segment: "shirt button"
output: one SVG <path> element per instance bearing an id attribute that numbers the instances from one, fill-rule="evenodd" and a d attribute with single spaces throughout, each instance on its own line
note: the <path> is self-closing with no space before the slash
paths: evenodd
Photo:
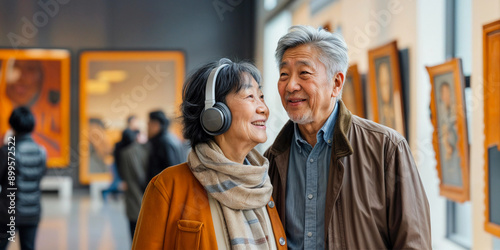
<path id="1" fill-rule="evenodd" d="M 331 143 L 331 140 L 328 140 L 328 143 Z"/>
<path id="2" fill-rule="evenodd" d="M 312 232 L 308 232 L 307 235 L 308 237 L 312 237 Z"/>
<path id="3" fill-rule="evenodd" d="M 313 199 L 313 194 L 309 194 L 308 197 L 309 200 Z"/>
<path id="4" fill-rule="evenodd" d="M 280 245 L 283 246 L 284 246 L 286 242 L 284 238 L 282 236 L 279 240 Z"/>
<path id="5" fill-rule="evenodd" d="M 274 208 L 275 205 L 273 201 L 269 201 L 268 204 L 268 205 L 270 208 Z"/>
<path id="6" fill-rule="evenodd" d="M 314 159 L 310 159 L 310 162 L 313 163 L 314 161 Z"/>

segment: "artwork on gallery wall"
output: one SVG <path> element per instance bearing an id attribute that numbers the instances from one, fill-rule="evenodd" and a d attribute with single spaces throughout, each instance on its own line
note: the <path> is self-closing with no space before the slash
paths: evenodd
<path id="1" fill-rule="evenodd" d="M 179 107 L 182 101 L 182 88 L 185 72 L 185 58 L 183 52 L 179 51 L 81 51 L 80 56 L 80 145 L 80 181 L 83 185 L 95 181 L 106 181 L 111 179 L 110 169 L 114 163 L 112 152 L 115 144 L 121 137 L 121 133 L 126 127 L 127 116 L 134 115 L 139 119 L 138 128 L 145 137 L 149 111 L 162 110 L 172 119 L 171 131 L 180 137 L 181 127 L 179 121 L 174 119 L 180 115 Z"/>
<path id="2" fill-rule="evenodd" d="M 483 51 L 484 107 L 484 134 L 485 141 L 484 145 L 485 155 L 485 163 L 484 167 L 485 177 L 485 230 L 500 238 L 500 156 L 500 20 L 497 21 L 483 26 Z"/>
<path id="3" fill-rule="evenodd" d="M 464 84 L 464 79 L 461 62 L 460 58 L 455 58 L 445 63 L 427 68 L 431 84 L 431 111 L 432 123 L 434 128 L 433 137 L 433 145 L 436 157 L 438 174 L 440 181 L 440 195 L 456 202 L 463 202 L 468 201 L 470 196 L 469 173 L 469 148 L 467 128 L 467 121 L 465 109 Z"/>
<path id="4" fill-rule="evenodd" d="M 357 64 L 352 64 L 348 69 L 345 79 L 343 88 L 342 93 L 342 99 L 347 108 L 354 114 L 363 118 L 365 118 L 365 114 L 363 90 L 361 80 L 360 73 L 359 75 Z"/>
<path id="5" fill-rule="evenodd" d="M 392 128 L 398 131 L 401 135 L 405 135 L 405 123 L 404 106 L 401 81 L 399 55 L 396 40 L 380 47 L 368 51 L 369 65 L 369 82 L 370 102 L 369 106 L 371 114 L 371 119 L 376 122 Z"/>
<path id="6" fill-rule="evenodd" d="M 31 110 L 35 118 L 35 128 L 32 134 L 34 140 L 45 148 L 47 153 L 47 167 L 65 168 L 69 165 L 70 157 L 70 121 L 69 117 L 70 95 L 70 52 L 62 49 L 0 49 L 0 139 L 5 136 L 10 128 L 8 120 L 13 109 L 20 106 L 26 106 Z"/>

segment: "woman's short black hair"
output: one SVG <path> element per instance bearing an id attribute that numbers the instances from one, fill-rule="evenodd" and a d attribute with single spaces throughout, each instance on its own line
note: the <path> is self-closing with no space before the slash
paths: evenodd
<path id="1" fill-rule="evenodd" d="M 207 80 L 212 70 L 221 65 L 226 64 L 230 65 L 221 69 L 217 76 L 215 90 L 215 98 L 216 102 L 226 103 L 226 96 L 233 91 L 236 93 L 240 91 L 249 75 L 260 85 L 261 78 L 259 70 L 253 65 L 247 62 L 241 62 L 237 63 L 225 58 L 223 58 L 217 62 L 212 62 L 204 65 L 191 74 L 184 84 L 182 97 L 183 101 L 181 105 L 183 128 L 183 135 L 185 139 L 189 140 L 193 149 L 198 144 L 207 142 L 213 140 L 213 136 L 206 133 L 203 129 L 200 121 L 200 117 L 205 105 L 205 93 Z"/>
<path id="2" fill-rule="evenodd" d="M 25 107 L 21 106 L 13 110 L 9 119 L 9 123 L 11 127 L 17 135 L 26 134 L 26 133 L 30 133 L 34 130 L 35 124 L 35 120 L 33 115 L 29 109 Z"/>

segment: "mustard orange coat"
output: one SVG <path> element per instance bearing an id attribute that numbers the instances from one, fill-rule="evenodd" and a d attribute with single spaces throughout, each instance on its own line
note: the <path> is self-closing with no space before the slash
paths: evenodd
<path id="1" fill-rule="evenodd" d="M 207 194 L 205 190 L 191 172 L 186 162 L 179 165 L 167 168 L 151 180 L 144 195 L 134 237 L 132 249 L 144 250 L 169 249 L 218 249 L 212 217 Z M 286 236 L 272 199 L 267 207 L 278 249 L 287 249 Z"/>

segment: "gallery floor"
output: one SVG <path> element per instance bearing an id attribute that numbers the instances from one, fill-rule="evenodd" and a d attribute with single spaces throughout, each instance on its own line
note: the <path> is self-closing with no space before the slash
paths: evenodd
<path id="1" fill-rule="evenodd" d="M 42 218 L 38 230 L 36 244 L 36 249 L 45 250 L 64 250 L 68 249 L 83 250 L 97 250 L 130 249 L 131 240 L 129 234 L 129 230 L 128 221 L 125 215 L 123 196 L 110 197 L 104 202 L 100 199 L 91 199 L 88 190 L 75 190 L 71 199 L 60 199 L 56 193 L 43 193 L 42 200 Z M 17 241 L 15 244 L 10 244 L 7 250 L 16 250 L 20 249 Z"/>

